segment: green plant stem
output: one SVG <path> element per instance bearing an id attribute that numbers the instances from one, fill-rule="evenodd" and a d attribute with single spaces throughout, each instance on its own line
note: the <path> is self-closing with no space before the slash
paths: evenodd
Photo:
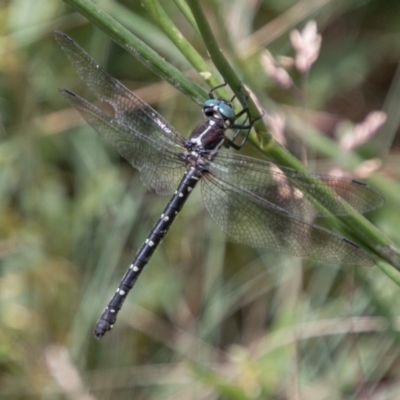
<path id="1" fill-rule="evenodd" d="M 195 20 L 188 6 L 184 0 L 174 0 L 174 2 L 179 9 L 185 17 L 191 26 L 193 30 L 197 33 L 200 38 L 201 36 Z"/>
<path id="2" fill-rule="evenodd" d="M 192 65 L 208 83 L 210 87 L 214 87 L 221 83 L 212 77 L 214 75 L 211 71 L 209 66 L 200 55 L 186 39 L 174 24 L 173 22 L 165 12 L 157 0 L 141 0 L 146 9 L 153 19 L 163 30 L 170 39 Z"/>
<path id="3" fill-rule="evenodd" d="M 198 1 L 196 0 L 187 0 L 198 26 L 206 47 L 214 64 L 223 77 L 225 81 L 231 88 L 243 106 L 248 106 L 250 114 L 254 120 L 261 115 L 251 98 L 248 99 L 247 105 L 243 98 L 243 84 L 223 54 L 217 43 L 209 25 Z M 265 126 L 260 120 L 256 127 L 260 128 L 264 135 L 264 140 L 269 140 L 270 137 Z"/>
<path id="4" fill-rule="evenodd" d="M 383 272 L 398 285 L 400 286 L 400 273 L 395 269 L 391 265 L 384 261 L 375 259 L 376 264 L 379 269 Z"/>

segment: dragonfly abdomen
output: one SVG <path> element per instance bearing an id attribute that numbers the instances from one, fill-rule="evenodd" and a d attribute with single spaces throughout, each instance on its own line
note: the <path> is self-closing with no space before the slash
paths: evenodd
<path id="1" fill-rule="evenodd" d="M 111 300 L 98 321 L 95 329 L 93 333 L 97 338 L 101 338 L 104 334 L 112 328 L 116 320 L 117 315 L 123 304 L 127 295 L 134 285 L 139 276 L 164 236 L 168 231 L 174 220 L 189 196 L 191 192 L 198 182 L 200 178 L 199 172 L 195 168 L 190 168 L 185 174 L 175 193 L 157 222 L 153 227 L 148 237 L 132 261 L 130 266 L 126 272 Z"/>

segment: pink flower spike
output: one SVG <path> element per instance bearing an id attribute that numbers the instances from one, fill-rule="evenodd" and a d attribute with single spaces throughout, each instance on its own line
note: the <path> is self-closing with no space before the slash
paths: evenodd
<path id="1" fill-rule="evenodd" d="M 373 111 L 367 115 L 364 121 L 354 126 L 352 130 L 344 134 L 340 140 L 339 144 L 340 148 L 345 151 L 349 151 L 363 144 L 369 140 L 379 129 L 385 122 L 387 117 L 385 113 L 381 111 Z"/>
<path id="2" fill-rule="evenodd" d="M 266 74 L 274 81 L 280 86 L 285 89 L 289 89 L 293 83 L 291 78 L 285 69 L 278 66 L 276 61 L 268 50 L 266 50 L 262 53 L 260 61 L 263 68 Z"/>
<path id="3" fill-rule="evenodd" d="M 295 60 L 295 65 L 298 70 L 303 73 L 307 72 L 311 67 L 318 57 L 321 45 L 322 38 L 320 34 L 318 34 L 316 21 L 311 20 L 305 26 L 301 33 L 297 30 L 293 30 L 290 34 L 291 43 L 296 53 Z"/>
<path id="4" fill-rule="evenodd" d="M 287 145 L 286 144 L 286 119 L 285 114 L 281 111 L 277 110 L 269 113 L 265 112 L 263 119 L 267 126 L 272 136 L 277 142 L 283 146 Z"/>

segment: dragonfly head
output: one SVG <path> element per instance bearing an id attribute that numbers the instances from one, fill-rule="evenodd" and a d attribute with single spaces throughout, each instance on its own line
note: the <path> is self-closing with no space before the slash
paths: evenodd
<path id="1" fill-rule="evenodd" d="M 206 117 L 221 120 L 223 121 L 225 128 L 229 128 L 230 126 L 234 124 L 236 117 L 232 104 L 230 102 L 223 99 L 209 99 L 203 103 L 203 112 Z"/>

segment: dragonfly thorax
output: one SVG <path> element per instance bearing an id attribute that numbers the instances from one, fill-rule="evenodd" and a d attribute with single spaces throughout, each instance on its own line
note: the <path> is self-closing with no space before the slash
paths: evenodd
<path id="1" fill-rule="evenodd" d="M 225 141 L 225 130 L 226 130 L 224 122 L 220 119 L 210 118 L 207 121 L 193 130 L 187 142 L 188 145 L 187 148 L 189 151 L 193 151 L 201 155 L 206 156 L 212 156 L 216 154 Z"/>

